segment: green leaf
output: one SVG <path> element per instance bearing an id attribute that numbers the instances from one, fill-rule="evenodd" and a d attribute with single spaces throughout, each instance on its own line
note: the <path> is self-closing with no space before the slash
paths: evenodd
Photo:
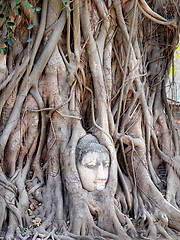
<path id="1" fill-rule="evenodd" d="M 10 51 L 13 52 L 13 47 L 11 46 L 9 46 Z"/>
<path id="2" fill-rule="evenodd" d="M 4 14 L 0 14 L 0 18 L 4 18 Z"/>
<path id="3" fill-rule="evenodd" d="M 35 12 L 35 8 L 34 7 L 31 11 L 32 13 Z"/>
<path id="4" fill-rule="evenodd" d="M 5 7 L 5 9 L 9 10 L 11 6 L 10 5 L 8 2 Z"/>
<path id="5" fill-rule="evenodd" d="M 63 0 L 63 3 L 67 2 L 67 0 Z"/>
<path id="6" fill-rule="evenodd" d="M 27 29 L 29 30 L 33 28 L 34 26 L 34 24 L 30 24 Z"/>
<path id="7" fill-rule="evenodd" d="M 25 8 L 26 6 L 29 10 L 32 6 L 33 8 L 33 5 L 27 2 L 25 2 L 24 4 Z"/>
<path id="8" fill-rule="evenodd" d="M 30 38 L 26 41 L 29 42 L 33 41 L 32 40 L 32 38 Z"/>
<path id="9" fill-rule="evenodd" d="M 21 17 L 21 10 L 22 9 L 18 8 L 18 12 L 17 16 L 19 14 Z"/>
<path id="10" fill-rule="evenodd" d="M 21 0 L 16 0 L 16 4 L 19 5 L 21 2 Z"/>
<path id="11" fill-rule="evenodd" d="M 8 44 L 11 46 L 13 46 L 13 42 L 10 38 L 8 41 Z"/>
<path id="12" fill-rule="evenodd" d="M 19 8 L 17 6 L 13 8 L 13 12 L 14 10 L 18 16 L 19 13 L 18 10 Z"/>
<path id="13" fill-rule="evenodd" d="M 6 35 L 7 39 L 10 39 L 11 35 L 10 31 L 9 33 L 8 31 Z"/>
<path id="14" fill-rule="evenodd" d="M 5 38 L 3 40 L 4 43 L 8 42 L 8 40 L 9 39 Z"/>
<path id="15" fill-rule="evenodd" d="M 11 41 L 14 43 L 17 41 L 13 38 L 11 38 Z"/>
<path id="16" fill-rule="evenodd" d="M 36 7 L 36 11 L 41 11 L 41 7 Z"/>
<path id="17" fill-rule="evenodd" d="M 8 50 L 8 48 L 6 46 L 3 50 L 5 56 L 7 54 Z"/>
<path id="18" fill-rule="evenodd" d="M 2 50 L 4 53 L 4 48 L 0 48 L 0 54 Z"/>
<path id="19" fill-rule="evenodd" d="M 13 33 L 13 30 L 9 27 L 8 26 L 7 31 Z"/>
<path id="20" fill-rule="evenodd" d="M 25 233 L 26 229 L 25 231 L 25 228 L 22 227 L 21 230 L 22 233 Z"/>
<path id="21" fill-rule="evenodd" d="M 16 24 L 12 22 L 7 22 L 7 25 L 10 26 L 14 26 Z"/>
<path id="22" fill-rule="evenodd" d="M 33 7 L 33 5 L 28 3 L 27 8 L 29 9 Z"/>

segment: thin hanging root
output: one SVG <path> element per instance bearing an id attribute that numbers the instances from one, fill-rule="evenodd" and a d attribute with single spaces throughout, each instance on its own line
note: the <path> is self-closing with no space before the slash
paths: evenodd
<path id="1" fill-rule="evenodd" d="M 80 59 L 80 51 L 81 47 L 80 40 L 81 36 L 80 31 L 80 25 L 79 10 L 80 12 L 79 7 L 79 0 L 74 0 L 73 3 L 73 29 L 74 45 L 74 51 L 76 58 L 79 63 Z"/>
<path id="2" fill-rule="evenodd" d="M 79 84 L 81 94 L 82 98 L 82 100 L 84 95 L 82 85 L 78 75 L 79 74 L 75 73 L 75 77 L 76 77 Z"/>
<path id="3" fill-rule="evenodd" d="M 108 136 L 112 143 L 114 144 L 114 142 L 110 134 L 107 132 L 96 123 L 95 118 L 94 107 L 93 98 L 93 94 L 92 90 L 88 87 L 85 88 L 91 93 L 92 102 L 91 100 L 92 115 L 93 124 L 94 124 L 96 128 Z"/>
<path id="4" fill-rule="evenodd" d="M 84 100 L 86 85 L 86 79 L 84 71 L 82 67 L 79 67 L 80 72 L 81 72 L 83 84 L 82 83 L 81 86 L 82 88 L 82 84 L 84 88 L 84 92 L 83 90 L 83 88 L 81 93 L 82 95 L 82 102 Z"/>
<path id="5" fill-rule="evenodd" d="M 41 155 L 41 154 L 45 140 L 46 131 L 45 133 L 45 131 L 47 123 L 46 117 L 46 113 L 43 111 L 41 111 L 41 129 L 40 138 L 38 146 L 38 149 L 35 157 L 34 164 L 34 165 L 39 164 L 40 159 Z M 44 108 L 44 102 L 39 92 L 38 87 L 36 84 L 35 87 L 34 85 L 30 91 L 31 95 L 33 96 L 39 107 L 40 108 Z"/>
<path id="6" fill-rule="evenodd" d="M 70 115 L 63 114 L 57 110 L 55 111 L 61 115 L 61 116 L 65 118 L 65 117 L 72 118 L 77 120 L 81 120 L 83 118 L 81 117 Z"/>
<path id="7" fill-rule="evenodd" d="M 117 59 L 120 70 L 124 76 L 124 71 L 122 67 L 121 62 L 119 57 L 114 43 L 112 45 L 115 55 Z M 114 97 L 113 97 L 111 101 L 113 101 L 113 100 L 119 93 L 121 88 L 120 88 Z"/>
<path id="8" fill-rule="evenodd" d="M 48 120 L 54 112 L 60 108 L 61 108 L 69 102 L 71 101 L 69 100 L 71 100 L 74 88 L 77 82 L 78 81 L 74 81 L 74 82 L 71 89 L 70 96 L 65 102 L 56 107 L 50 111 L 48 115 Z"/>
<path id="9" fill-rule="evenodd" d="M 50 118 L 50 122 L 51 124 L 54 137 L 54 140 L 50 147 L 49 146 L 48 153 L 49 153 L 56 141 L 56 135 L 53 125 L 51 117 Z M 57 110 L 56 109 L 56 111 L 57 111 Z"/>
<path id="10" fill-rule="evenodd" d="M 82 50 L 85 48 L 90 38 L 90 36 L 88 36 L 82 48 Z"/>
<path id="11" fill-rule="evenodd" d="M 119 165 L 118 166 L 118 171 L 120 180 L 122 185 L 122 189 L 123 189 L 126 200 L 129 208 L 130 210 L 132 206 L 130 195 L 130 192 L 129 191 L 125 180 Z"/>
<path id="12" fill-rule="evenodd" d="M 85 89 L 86 87 L 86 79 L 85 74 L 83 68 L 79 67 L 79 69 L 82 75 L 83 81 L 83 85 Z"/>

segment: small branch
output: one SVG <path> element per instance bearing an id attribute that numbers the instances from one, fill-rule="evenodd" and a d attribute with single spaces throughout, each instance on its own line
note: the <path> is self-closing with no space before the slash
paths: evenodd
<path id="1" fill-rule="evenodd" d="M 121 65 L 121 64 L 117 51 L 115 46 L 114 43 L 112 45 L 115 55 L 117 59 L 120 70 L 122 73 L 124 77 L 124 71 Z"/>
<path id="2" fill-rule="evenodd" d="M 27 111 L 32 112 L 36 112 L 49 111 L 55 109 L 53 108 L 43 108 L 41 109 L 27 109 L 24 111 L 23 116 L 24 116 Z"/>

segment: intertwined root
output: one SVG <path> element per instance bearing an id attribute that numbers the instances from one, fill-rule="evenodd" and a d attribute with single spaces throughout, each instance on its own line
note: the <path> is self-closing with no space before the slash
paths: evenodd
<path id="1" fill-rule="evenodd" d="M 42 12 L 31 11 L 18 1 L 3 1 L 1 11 L 4 11 L 4 6 L 12 2 L 8 21 L 14 21 L 13 36 L 16 40 L 13 52 L 9 51 L 6 55 L 0 53 L 0 104 L 0 229 L 6 230 L 5 239 L 65 239 L 118 239 L 127 240 L 132 238 L 157 239 L 161 236 L 167 239 L 177 239 L 170 227 L 179 230 L 180 207 L 179 168 L 179 138 L 177 129 L 172 120 L 166 94 L 166 84 L 173 54 L 179 33 L 177 25 L 179 16 L 178 6 L 180 1 L 131 1 L 110 0 L 106 1 L 95 0 L 91 1 L 68 1 L 44 0 L 36 2 L 37 6 L 42 6 Z M 91 193 L 83 189 L 76 167 L 75 155 L 77 143 L 87 132 L 96 136 L 100 142 L 108 148 L 111 158 L 108 181 L 105 190 Z M 158 174 L 158 168 L 163 161 L 168 175 L 163 180 L 165 184 L 163 186 Z M 13 8 L 16 3 L 22 10 L 22 15 L 17 17 Z M 1 29 L 2 39 L 8 29 L 6 23 Z M 31 33 L 32 42 L 26 43 Z M 32 30 L 27 27 L 33 23 Z M 28 1 L 34 5 L 34 1 Z"/>

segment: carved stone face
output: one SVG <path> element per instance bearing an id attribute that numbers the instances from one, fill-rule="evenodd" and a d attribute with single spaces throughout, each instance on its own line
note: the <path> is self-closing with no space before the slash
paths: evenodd
<path id="1" fill-rule="evenodd" d="M 109 154 L 106 153 L 108 152 L 97 152 L 89 151 L 85 154 L 83 154 L 81 161 L 77 161 L 77 167 L 82 184 L 85 189 L 89 191 L 99 190 L 103 190 L 105 187 L 108 178 L 110 161 Z"/>

